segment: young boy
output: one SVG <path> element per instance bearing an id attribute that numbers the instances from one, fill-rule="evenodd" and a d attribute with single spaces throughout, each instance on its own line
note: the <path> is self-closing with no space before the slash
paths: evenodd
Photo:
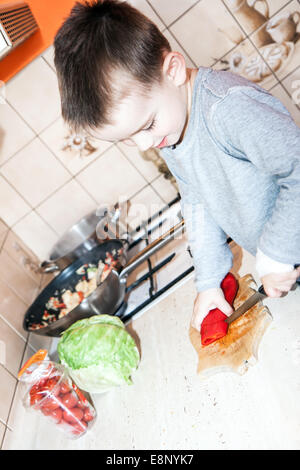
<path id="1" fill-rule="evenodd" d="M 266 292 L 271 297 L 279 297 L 291 289 L 300 273 L 293 265 L 300 264 L 300 131 L 283 105 L 269 93 L 255 84 L 237 75 L 207 68 L 187 69 L 183 55 L 171 50 L 167 41 L 154 24 L 126 2 L 111 0 L 96 0 L 88 4 L 77 3 L 55 38 L 55 59 L 61 95 L 63 117 L 74 129 L 84 129 L 97 138 L 113 142 L 121 141 L 138 147 L 144 151 L 152 147 L 160 148 L 167 164 L 177 180 L 182 198 L 182 208 L 195 267 L 197 293 L 191 324 L 198 330 L 208 311 L 217 307 L 229 316 L 233 309 L 225 300 L 220 284 L 232 265 L 232 253 L 226 241 L 229 236 L 256 257 L 256 267 Z"/>

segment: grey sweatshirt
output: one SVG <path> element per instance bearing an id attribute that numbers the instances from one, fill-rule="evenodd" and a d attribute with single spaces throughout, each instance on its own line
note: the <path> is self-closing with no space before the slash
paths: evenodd
<path id="1" fill-rule="evenodd" d="M 281 102 L 259 86 L 235 74 L 200 67 L 195 79 L 189 123 L 183 141 L 174 149 L 167 147 L 162 150 L 162 155 L 178 183 L 182 199 L 182 209 L 196 273 L 195 282 L 198 291 L 220 286 L 222 280 L 232 266 L 232 253 L 226 241 L 228 236 L 255 256 L 258 249 L 274 261 L 293 265 L 300 262 L 300 130 Z"/>

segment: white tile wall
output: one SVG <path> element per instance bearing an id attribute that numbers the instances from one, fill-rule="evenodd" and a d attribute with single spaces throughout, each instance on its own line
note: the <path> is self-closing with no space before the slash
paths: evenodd
<path id="1" fill-rule="evenodd" d="M 54 71 L 55 71 L 54 58 L 54 48 L 52 44 L 47 50 L 43 52 L 42 56 L 45 61 L 51 66 Z"/>
<path id="2" fill-rule="evenodd" d="M 135 196 L 130 200 L 131 204 L 128 211 L 128 218 L 127 216 L 128 223 L 131 227 L 133 229 L 138 225 L 141 220 L 146 220 L 161 209 L 165 204 L 163 200 L 155 191 L 151 186 L 147 186 Z"/>
<path id="3" fill-rule="evenodd" d="M 7 234 L 9 229 L 7 225 L 0 219 L 0 249 L 1 251 L 4 242 L 7 236 Z"/>
<path id="4" fill-rule="evenodd" d="M 0 365 L 0 394 L 1 398 L 0 403 L 0 420 L 4 423 L 6 423 L 8 417 L 11 404 L 17 380 L 5 369 L 3 365 Z"/>
<path id="5" fill-rule="evenodd" d="M 164 23 L 162 22 L 160 18 L 155 12 L 153 8 L 151 8 L 151 4 L 146 0 L 128 0 L 128 4 L 129 3 L 133 6 L 141 11 L 144 15 L 148 17 L 157 25 L 160 30 L 163 30 L 165 27 Z"/>
<path id="6" fill-rule="evenodd" d="M 21 116 L 32 128 L 37 133 L 39 133 L 58 117 L 60 113 L 60 100 L 56 75 L 49 65 L 40 57 L 32 62 L 13 78 L 9 82 L 6 87 L 6 95 L 8 103 L 14 107 Z"/>
<path id="7" fill-rule="evenodd" d="M 0 448 L 2 443 L 2 441 L 5 433 L 6 427 L 5 429 L 5 425 L 0 422 Z"/>
<path id="8" fill-rule="evenodd" d="M 19 220 L 25 215 L 30 212 L 31 208 L 30 207 L 10 183 L 4 178 L 0 175 L 0 216 L 7 225 L 11 226 Z"/>
<path id="9" fill-rule="evenodd" d="M 0 219 L 0 233 L 2 240 L 0 247 L 0 448 L 4 437 L 12 436 L 12 429 L 9 423 L 9 419 L 13 422 L 11 413 L 17 384 L 17 374 L 22 364 L 27 359 L 38 349 L 50 347 L 50 338 L 41 337 L 37 340 L 29 335 L 23 328 L 23 321 L 25 312 L 38 293 L 41 282 L 41 275 L 28 269 L 28 265 L 23 264 L 23 255 L 34 264 L 39 261 L 30 250 L 8 226 Z"/>
<path id="10" fill-rule="evenodd" d="M 174 199 L 177 196 L 178 192 L 176 187 L 172 184 L 162 175 L 161 176 L 151 183 L 151 185 L 164 201 L 167 203 Z"/>
<path id="11" fill-rule="evenodd" d="M 42 142 L 39 138 L 36 138 L 21 150 L 5 164 L 1 168 L 1 173 L 17 190 L 32 207 L 35 207 L 43 201 L 66 182 L 71 179 L 71 175 L 61 164 Z"/>
<path id="12" fill-rule="evenodd" d="M 121 198 L 123 200 L 129 199 L 144 187 L 147 183 L 143 177 L 125 157 L 115 144 L 95 161 L 75 177 L 82 185 L 94 198 L 98 204 L 112 204 L 116 202 Z"/>
<path id="13" fill-rule="evenodd" d="M 77 174 L 109 148 L 112 144 L 108 142 L 100 141 L 89 139 L 89 143 L 98 149 L 89 155 L 80 156 L 79 152 L 69 149 L 64 151 L 64 148 L 67 144 L 68 140 L 67 139 L 70 134 L 68 127 L 64 123 L 63 119 L 60 117 L 39 135 L 41 139 L 61 162 L 73 175 Z"/>
<path id="14" fill-rule="evenodd" d="M 1 122 L 0 131 L 0 166 L 13 155 L 33 139 L 35 135 L 33 131 L 9 104 L 0 105 L 0 124 Z M 14 132 L 11 132 L 13 128 Z"/>
<path id="15" fill-rule="evenodd" d="M 120 142 L 117 146 L 130 162 L 147 181 L 149 183 L 159 176 L 159 173 L 155 165 L 152 160 L 147 160 L 142 157 L 137 147 L 132 147 L 124 144 Z"/>
<path id="16" fill-rule="evenodd" d="M 95 209 L 97 206 L 96 202 L 92 198 L 81 186 L 76 180 L 73 179 L 63 186 L 36 209 L 37 213 L 61 236 L 65 231 L 88 213 Z M 72 207 L 77 207 L 75 212 Z"/>
<path id="17" fill-rule="evenodd" d="M 169 0 L 151 0 L 151 4 L 155 10 L 159 15 L 167 26 L 168 26 L 182 15 L 198 1 L 195 0 L 172 0 L 171 5 Z"/>
<path id="18" fill-rule="evenodd" d="M 23 338 L 25 341 L 27 338 L 27 333 L 23 329 L 23 323 L 24 313 L 28 307 L 28 306 L 22 297 L 21 297 L 4 282 L 0 280 L 0 307 L 1 315 Z"/>
<path id="19" fill-rule="evenodd" d="M 6 356 L 5 363 L 3 364 L 8 371 L 15 377 L 17 376 L 20 366 L 26 343 L 23 338 L 16 333 L 1 317 L 0 319 L 0 342 L 5 344 Z"/>
<path id="20" fill-rule="evenodd" d="M 33 211 L 23 218 L 17 223 L 15 224 L 14 229 L 15 232 L 27 245 L 38 257 L 41 261 L 47 258 L 51 250 L 51 248 L 55 243 L 57 241 L 58 235 L 49 225 L 46 221 L 41 218 L 35 211 Z"/>
<path id="21" fill-rule="evenodd" d="M 21 266 L 28 276 L 31 277 L 38 285 L 40 282 L 40 275 L 37 270 L 39 263 L 39 259 L 33 253 L 15 233 L 11 229 L 7 235 L 6 239 L 3 245 L 3 250 L 7 252 L 12 259 Z"/>

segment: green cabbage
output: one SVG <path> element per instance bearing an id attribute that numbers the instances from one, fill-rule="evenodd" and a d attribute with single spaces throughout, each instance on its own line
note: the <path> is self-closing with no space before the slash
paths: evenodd
<path id="1" fill-rule="evenodd" d="M 134 340 L 131 336 L 125 329 L 123 322 L 117 317 L 108 315 L 97 315 L 76 322 L 69 327 L 63 334 L 58 344 L 58 352 L 60 360 L 67 368 L 74 382 L 82 389 L 88 392 L 93 393 L 105 392 L 116 386 L 132 383 L 131 376 L 132 372 L 137 368 L 140 358 L 138 349 Z"/>

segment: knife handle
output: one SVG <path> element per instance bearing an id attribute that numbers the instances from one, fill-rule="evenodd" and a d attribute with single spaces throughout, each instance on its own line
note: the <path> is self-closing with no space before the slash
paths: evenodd
<path id="1" fill-rule="evenodd" d="M 267 295 L 264 289 L 263 285 L 262 285 L 258 288 L 258 292 L 265 296 L 267 296 Z"/>

